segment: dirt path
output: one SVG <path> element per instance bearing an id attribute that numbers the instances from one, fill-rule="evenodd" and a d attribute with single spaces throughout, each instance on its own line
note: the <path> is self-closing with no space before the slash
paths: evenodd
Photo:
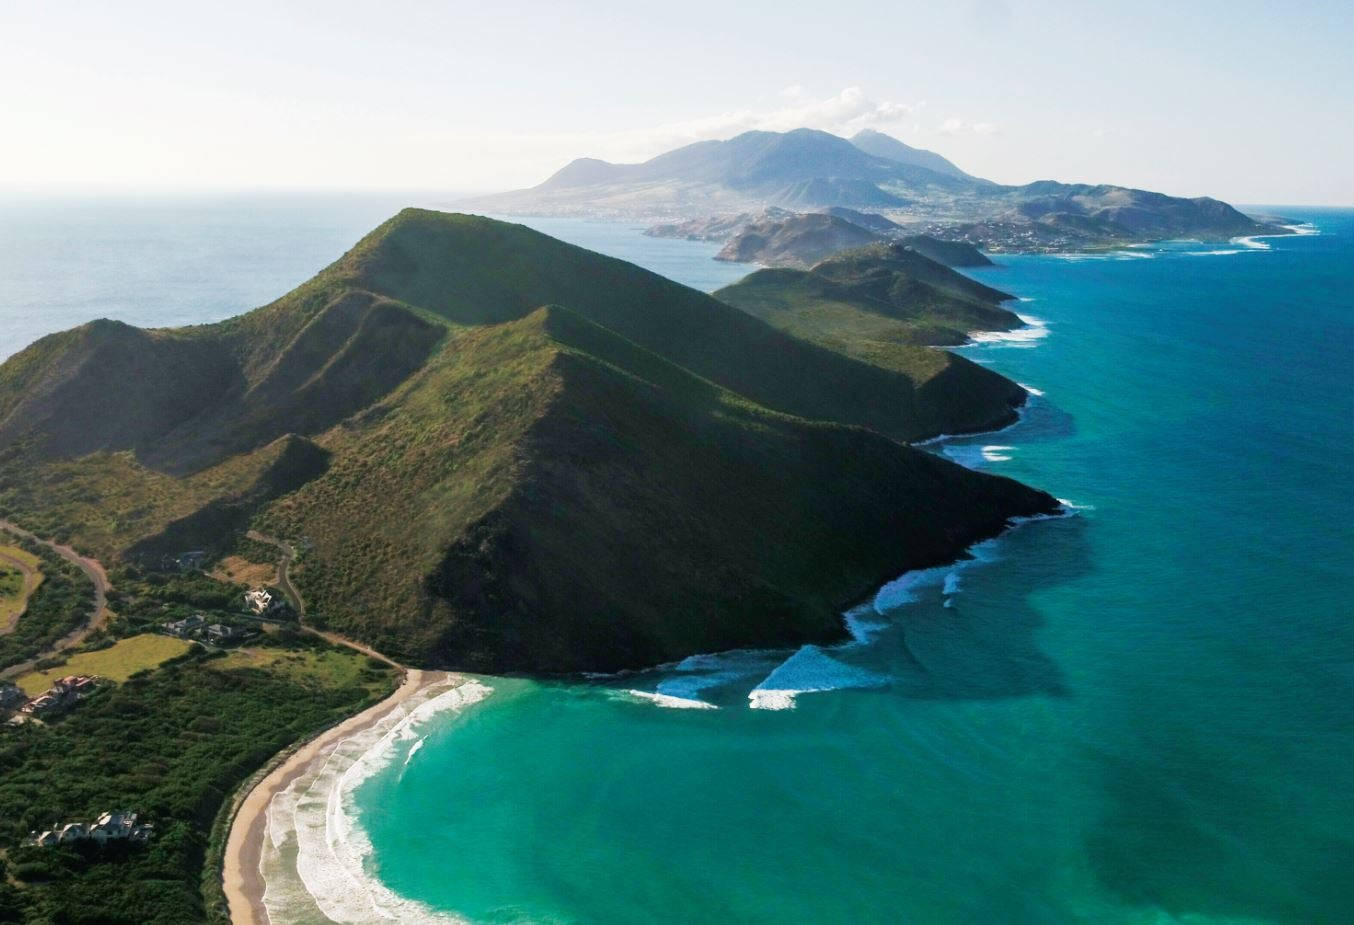
<path id="1" fill-rule="evenodd" d="M 304 600 L 289 578 L 289 569 L 296 556 L 295 547 L 285 541 L 251 530 L 246 534 L 249 539 L 278 548 L 281 553 L 277 566 L 276 583 L 298 613 L 302 630 L 324 639 L 332 644 L 344 646 L 367 656 L 381 661 L 403 672 L 405 667 L 389 657 L 362 643 L 330 631 L 326 631 L 305 625 L 306 612 Z"/>
<path id="2" fill-rule="evenodd" d="M 17 610 L 7 618 L 0 627 L 0 636 L 12 633 L 17 627 L 19 621 L 27 610 L 27 603 L 42 580 L 42 574 L 27 562 L 19 558 L 0 551 L 0 564 L 4 564 L 19 570 L 23 577 L 23 585 L 20 595 L 20 602 Z"/>
<path id="3" fill-rule="evenodd" d="M 255 530 L 250 530 L 245 535 L 251 540 L 278 548 L 281 553 L 276 572 L 276 584 L 283 592 L 303 622 L 306 608 L 303 600 L 289 578 L 289 568 L 296 555 L 295 547 L 279 539 L 261 533 Z"/>
<path id="4" fill-rule="evenodd" d="M 385 663 L 404 673 L 401 685 L 386 699 L 320 734 L 288 755 L 285 751 L 274 759 L 275 768 L 255 784 L 239 803 L 231 823 L 226 846 L 222 874 L 231 920 L 236 925 L 271 925 L 263 900 L 266 884 L 260 870 L 262 846 L 265 835 L 267 809 L 275 795 L 285 789 L 331 746 L 379 721 L 410 698 L 431 685 L 444 682 L 449 674 L 409 669 L 371 647 L 338 634 L 307 626 L 304 600 L 289 578 L 289 569 L 296 556 L 296 547 L 284 541 L 252 530 L 245 535 L 251 540 L 276 547 L 280 551 L 275 582 L 297 611 L 301 630 Z"/>
<path id="5" fill-rule="evenodd" d="M 27 662 L 5 668 L 0 674 L 0 680 L 19 676 L 33 670 L 39 660 L 52 657 L 79 645 L 90 635 L 104 626 L 110 615 L 107 606 L 107 596 L 110 586 L 104 567 L 97 560 L 82 556 L 69 546 L 42 539 L 6 520 L 0 519 L 0 530 L 45 546 L 78 567 L 90 579 L 95 591 L 94 606 L 88 621 Z"/>

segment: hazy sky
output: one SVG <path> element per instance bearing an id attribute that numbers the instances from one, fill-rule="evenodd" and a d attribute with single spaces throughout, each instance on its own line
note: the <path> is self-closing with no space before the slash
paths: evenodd
<path id="1" fill-rule="evenodd" d="M 1184 195 L 1211 194 L 1239 203 L 1354 203 L 1354 2 L 934 2 L 827 0 L 628 2 L 479 2 L 156 3 L 0 2 L 0 186 L 55 186 L 499 189 L 535 184 L 576 155 L 636 161 L 686 142 L 757 128 L 785 129 L 806 125 L 842 133 L 867 125 L 944 154 L 972 173 L 1009 183 L 1045 178 L 1129 184 Z"/>

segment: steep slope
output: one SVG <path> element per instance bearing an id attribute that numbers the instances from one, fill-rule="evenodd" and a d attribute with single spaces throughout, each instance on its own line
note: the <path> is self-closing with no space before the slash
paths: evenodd
<path id="1" fill-rule="evenodd" d="M 288 433 L 316 434 L 381 396 L 421 364 L 444 331 L 407 308 L 364 292 L 348 291 L 310 312 L 295 304 L 278 305 L 247 321 L 171 331 L 147 331 L 103 319 L 41 340 L 6 363 L 0 376 L 0 447 L 28 447 L 45 456 L 70 457 L 99 452 L 131 451 L 147 467 L 181 474 L 205 468 L 235 454 L 252 450 Z M 280 319 L 296 330 L 275 341 L 256 333 L 282 334 Z"/>
<path id="2" fill-rule="evenodd" d="M 902 441 L 931 433 L 910 417 L 903 384 L 874 367 L 791 336 L 716 299 L 629 264 L 569 245 L 522 226 L 478 217 L 407 209 L 365 238 L 319 279 L 327 287 L 347 287 L 422 308 L 458 325 L 498 323 L 522 317 L 543 304 L 561 304 L 674 363 L 771 409 L 804 417 L 866 426 Z M 855 235 L 863 230 L 834 219 Z"/>
<path id="3" fill-rule="evenodd" d="M 991 261 L 969 242 L 943 240 L 927 234 L 905 234 L 903 228 L 879 216 L 842 208 L 813 213 L 771 215 L 749 222 L 731 234 L 715 259 L 724 261 L 754 263 L 765 266 L 807 268 L 834 255 L 871 244 L 891 242 L 947 267 L 991 266 Z M 733 223 L 712 218 L 703 223 L 689 222 L 676 227 L 711 230 L 727 228 Z"/>
<path id="4" fill-rule="evenodd" d="M 996 531 L 1013 514 L 1052 510 L 1053 499 L 1014 483 L 971 473 L 867 431 L 768 413 L 563 308 L 551 308 L 466 336 L 411 383 L 397 401 L 334 432 L 327 444 L 336 461 L 325 474 L 273 508 L 268 528 L 315 541 L 300 580 L 330 624 L 404 654 L 458 667 L 488 671 L 610 670 L 664 661 L 695 652 L 841 638 L 840 608 L 900 568 L 946 560 L 973 539 Z M 376 506 L 383 512 L 378 525 L 354 532 L 350 524 Z M 392 584 L 388 572 L 414 565 L 422 580 Z"/>
<path id="5" fill-rule="evenodd" d="M 952 191 L 974 188 L 975 181 L 964 176 L 872 155 L 846 140 L 826 132 L 800 128 L 787 132 L 750 131 L 724 141 L 702 141 L 676 149 L 639 164 L 614 164 L 587 157 L 571 162 L 535 188 L 458 202 L 458 207 L 485 211 L 604 212 L 657 215 L 667 212 L 688 218 L 720 211 L 754 210 L 769 205 L 809 208 L 839 205 L 862 208 L 896 208 L 929 190 Z"/>
<path id="6" fill-rule="evenodd" d="M 981 431 L 1009 422 L 1026 397 L 1022 387 L 966 359 L 929 347 L 963 343 L 973 330 L 1009 330 L 1023 324 L 1017 315 L 997 305 L 1008 297 L 932 261 L 900 244 L 875 245 L 825 260 L 808 271 L 789 269 L 763 269 L 715 293 L 716 297 L 761 318 L 787 332 L 908 377 L 913 387 L 913 413 L 932 427 L 931 433 Z"/>
<path id="7" fill-rule="evenodd" d="M 992 265 L 992 261 L 970 243 L 959 241 L 942 240 L 932 236 L 931 235 L 906 235 L 893 239 L 898 243 L 915 252 L 931 260 L 948 267 L 979 267 Z"/>
<path id="8" fill-rule="evenodd" d="M 882 240 L 879 234 L 850 221 L 826 213 L 804 213 L 783 219 L 760 222 L 746 226 L 729 240 L 716 256 L 716 260 L 786 267 L 808 267 L 833 254 Z"/>
<path id="9" fill-rule="evenodd" d="M 899 163 L 922 168 L 961 179 L 975 179 L 942 156 L 932 151 L 916 148 L 886 134 L 870 129 L 863 129 L 849 139 L 852 144 L 870 155 Z"/>
<path id="10" fill-rule="evenodd" d="M 1014 517 L 1054 510 L 1054 499 L 1017 483 L 968 471 L 894 440 L 936 432 L 934 388 L 961 397 L 949 425 L 966 421 L 969 382 L 954 380 L 945 357 L 926 382 L 789 336 L 746 312 L 640 270 L 510 224 L 410 210 L 392 219 L 314 279 L 270 305 L 221 324 L 150 332 L 102 321 L 43 340 L 0 366 L 0 512 L 115 561 L 155 562 L 186 547 L 225 551 L 249 524 L 306 543 L 298 577 L 314 618 L 423 665 L 546 672 L 633 667 L 710 649 L 837 638 L 841 606 L 901 569 L 944 561 Z"/>
<path id="11" fill-rule="evenodd" d="M 794 213 L 789 210 L 777 207 L 769 207 L 757 212 L 743 212 L 730 215 L 719 215 L 677 222 L 658 223 L 645 229 L 645 236 L 704 241 L 725 241 L 749 225 L 761 222 L 774 221 L 791 217 Z"/>

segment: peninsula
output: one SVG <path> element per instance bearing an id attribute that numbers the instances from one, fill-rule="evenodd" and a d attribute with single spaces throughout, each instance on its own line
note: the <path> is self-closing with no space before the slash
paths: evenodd
<path id="1" fill-rule="evenodd" d="M 689 222 L 725 225 L 728 238 L 756 221 L 778 218 L 767 209 L 812 213 L 841 208 L 875 216 L 915 234 L 965 242 L 989 251 L 1062 251 L 1114 247 L 1176 237 L 1216 240 L 1249 235 L 1289 233 L 1281 223 L 1250 217 L 1221 201 L 1207 197 L 1185 198 L 1109 184 L 1071 184 L 1048 180 L 1009 186 L 972 176 L 934 152 L 917 149 L 882 133 L 867 130 L 848 139 L 811 128 L 785 132 L 749 131 L 727 140 L 696 142 L 637 164 L 616 164 L 590 158 L 576 159 L 535 187 L 463 201 L 457 207 L 502 214 L 573 215 L 642 220 L 681 230 Z"/>
<path id="2" fill-rule="evenodd" d="M 637 268 L 518 226 L 472 216 L 406 210 L 367 236 L 333 266 L 269 306 L 219 324 L 152 332 L 105 320 L 45 338 L 0 367 L 0 505 L 18 521 L 115 562 L 148 562 L 189 548 L 227 554 L 247 527 L 305 542 L 306 552 L 293 574 L 316 626 L 334 628 L 403 661 L 434 668 L 555 673 L 640 667 L 700 652 L 841 638 L 841 608 L 901 571 L 946 561 L 1016 517 L 1055 511 L 1054 498 L 1004 478 L 969 471 L 907 445 L 907 441 L 1010 419 L 1024 390 L 976 365 L 931 350 L 928 370 L 863 354 L 862 348 L 769 323 L 747 298 L 713 298 Z M 962 307 L 960 327 L 1019 323 L 992 304 L 1001 294 L 960 284 L 952 271 L 908 251 L 878 269 L 897 306 L 918 299 L 914 329 L 924 331 L 934 314 Z"/>

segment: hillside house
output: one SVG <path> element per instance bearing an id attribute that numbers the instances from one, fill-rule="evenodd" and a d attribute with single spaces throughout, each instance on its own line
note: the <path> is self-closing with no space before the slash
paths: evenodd
<path id="1" fill-rule="evenodd" d="M 36 698 L 25 703 L 21 708 L 21 712 L 31 716 L 40 717 L 57 713 L 73 705 L 76 701 L 96 688 L 96 679 L 90 676 L 66 676 L 55 681 L 52 687 Z"/>
<path id="2" fill-rule="evenodd" d="M 230 641 L 241 635 L 240 631 L 232 627 L 217 623 L 207 626 L 205 632 L 207 641 L 219 645 Z"/>
<path id="3" fill-rule="evenodd" d="M 140 843 L 147 842 L 154 832 L 154 824 L 146 823 L 138 824 L 136 813 L 120 811 L 103 813 L 92 823 L 87 824 L 78 822 L 56 825 L 40 833 L 32 832 L 23 844 L 32 846 L 47 847 L 91 840 L 103 845 L 111 841 L 126 841 Z"/>
<path id="4" fill-rule="evenodd" d="M 246 610 L 256 615 L 261 616 L 273 611 L 283 606 L 283 600 L 271 594 L 268 590 L 260 588 L 249 591 L 244 594 Z"/>
<path id="5" fill-rule="evenodd" d="M 192 616 L 164 624 L 164 628 L 167 633 L 178 638 L 189 638 L 206 625 L 206 618 L 199 613 Z"/>
<path id="6" fill-rule="evenodd" d="M 8 682 L 0 682 L 0 712 L 15 710 L 23 706 L 28 699 L 25 693 L 16 686 Z"/>

